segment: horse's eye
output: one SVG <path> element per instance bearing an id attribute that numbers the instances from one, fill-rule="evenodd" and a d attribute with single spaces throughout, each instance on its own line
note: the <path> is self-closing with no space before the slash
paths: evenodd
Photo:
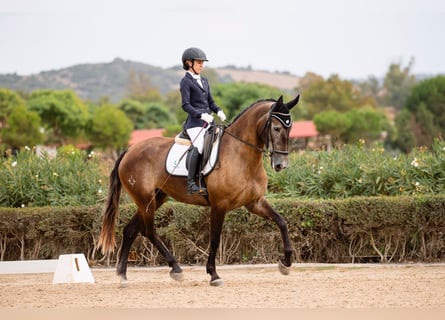
<path id="1" fill-rule="evenodd" d="M 274 126 L 273 129 L 275 132 L 279 132 L 281 129 L 281 127 L 279 126 Z"/>

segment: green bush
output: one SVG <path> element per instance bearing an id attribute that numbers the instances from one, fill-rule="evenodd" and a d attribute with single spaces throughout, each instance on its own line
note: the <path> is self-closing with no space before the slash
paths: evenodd
<path id="1" fill-rule="evenodd" d="M 273 193 L 278 197 L 286 196 L 312 198 L 344 198 L 356 196 L 376 196 L 380 195 L 391 196 L 427 194 L 441 194 L 445 192 L 445 143 L 437 138 L 430 152 L 424 148 L 416 149 L 408 154 L 402 154 L 392 155 L 386 152 L 381 148 L 365 148 L 362 140 L 357 146 L 347 145 L 341 149 L 330 152 L 323 152 L 309 151 L 299 154 L 294 153 L 290 155 L 290 165 L 286 170 L 276 173 L 269 166 L 265 165 L 269 178 L 268 190 L 272 197 Z"/>
<path id="2" fill-rule="evenodd" d="M 106 184 L 108 180 L 103 172 L 100 159 L 93 153 L 88 154 L 73 147 L 65 147 L 59 152 L 57 157 L 51 157 L 47 154 L 39 156 L 29 148 L 23 148 L 15 155 L 0 159 L 0 175 L 2 179 L 0 186 L 0 207 L 30 207 L 53 206 L 82 205 L 91 205 L 103 202 L 107 188 Z"/>
<path id="3" fill-rule="evenodd" d="M 329 199 L 359 196 L 371 196 L 430 195 L 445 193 L 445 143 L 437 138 L 431 150 L 423 148 L 415 149 L 411 153 L 392 155 L 386 152 L 381 147 L 367 148 L 362 141 L 357 145 L 347 145 L 341 149 L 336 149 L 331 152 L 310 151 L 290 154 L 289 168 L 277 173 L 271 169 L 268 161 L 263 162 L 269 176 L 268 197 L 295 197 Z M 2 179 L 0 186 L 0 207 L 26 207 L 78 205 L 93 205 L 102 201 L 106 195 L 108 178 L 111 166 L 102 161 L 92 153 L 88 155 L 72 146 L 60 147 L 57 157 L 52 158 L 47 155 L 38 156 L 28 148 L 24 148 L 16 155 L 0 159 L 0 175 Z"/>
<path id="4" fill-rule="evenodd" d="M 424 262 L 445 261 L 445 195 L 430 196 L 364 197 L 331 200 L 271 199 L 271 204 L 276 211 L 283 215 L 288 224 L 289 234 L 294 250 L 293 261 L 300 262 L 344 263 L 349 262 Z M 61 254 L 83 252 L 92 263 L 100 263 L 105 260 L 116 261 L 116 253 L 105 258 L 98 252 L 97 241 L 101 225 L 103 205 L 84 207 L 0 208 L 0 259 L 5 260 L 32 259 L 55 259 Z M 249 263 L 275 263 L 282 254 L 282 242 L 279 230 L 273 222 L 248 213 L 244 208 L 229 212 L 226 216 L 217 257 L 218 264 Z M 189 205 L 168 201 L 156 212 L 155 221 L 158 234 L 182 264 L 206 264 L 209 250 L 209 208 Z M 130 254 L 130 263 L 140 265 L 161 265 L 167 263 L 148 240 L 140 236 L 133 245 Z M 117 243 L 121 242 L 123 229 L 136 211 L 133 203 L 120 206 L 120 215 L 116 229 Z"/>

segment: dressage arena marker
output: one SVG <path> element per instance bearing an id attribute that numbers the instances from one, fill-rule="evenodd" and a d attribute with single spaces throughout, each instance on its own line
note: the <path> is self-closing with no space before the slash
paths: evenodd
<path id="1" fill-rule="evenodd" d="M 95 281 L 87 262 L 84 254 L 67 254 L 65 255 L 60 255 L 58 260 L 56 269 L 53 280 L 52 284 L 67 283 L 94 283 Z"/>
<path id="2" fill-rule="evenodd" d="M 50 260 L 37 260 L 15 261 L 4 261 L 0 262 L 0 274 L 21 274 L 44 273 L 53 273 L 56 269 L 57 261 L 55 258 Z"/>

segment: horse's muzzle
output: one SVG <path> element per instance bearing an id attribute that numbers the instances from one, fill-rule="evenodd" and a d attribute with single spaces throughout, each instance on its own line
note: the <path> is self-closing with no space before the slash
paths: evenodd
<path id="1" fill-rule="evenodd" d="M 271 164 L 273 168 L 276 172 L 278 172 L 288 167 L 288 158 L 287 156 L 279 155 L 273 155 L 271 159 Z"/>

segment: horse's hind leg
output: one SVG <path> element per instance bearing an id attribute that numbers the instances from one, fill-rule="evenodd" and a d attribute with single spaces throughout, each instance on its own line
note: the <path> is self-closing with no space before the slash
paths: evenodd
<path id="1" fill-rule="evenodd" d="M 175 258 L 168 249 L 160 238 L 156 233 L 154 221 L 155 211 L 159 206 L 154 205 L 149 203 L 146 210 L 143 215 L 144 225 L 144 235 L 151 241 L 164 257 L 169 265 L 172 269 L 170 275 L 174 280 L 181 281 L 183 280 L 183 275 L 182 270 L 177 262 Z"/>
<path id="2" fill-rule="evenodd" d="M 138 209 L 136 213 L 125 227 L 123 231 L 123 238 L 121 246 L 119 250 L 117 269 L 117 274 L 121 279 L 122 285 L 125 285 L 127 278 L 127 268 L 129 252 L 134 241 L 139 233 L 149 238 L 151 241 L 166 259 L 170 267 L 172 267 L 171 275 L 174 280 L 182 280 L 182 271 L 172 254 L 168 250 L 163 243 L 155 233 L 154 228 L 154 211 L 149 215 L 140 209 Z M 166 201 L 166 195 L 160 192 L 156 195 L 156 201 L 153 205 L 152 211 L 158 208 Z M 149 216 L 153 217 L 150 220 Z"/>
<path id="3" fill-rule="evenodd" d="M 291 262 L 291 257 L 293 249 L 289 238 L 287 224 L 285 220 L 281 215 L 274 211 L 268 202 L 263 198 L 258 201 L 250 203 L 251 204 L 246 205 L 246 208 L 253 213 L 264 218 L 272 220 L 276 223 L 280 230 L 284 247 L 284 259 L 279 260 L 279 270 L 282 274 L 287 275 L 290 273 Z"/>
<path id="4" fill-rule="evenodd" d="M 121 279 L 121 281 L 127 281 L 127 275 L 126 277 L 128 258 L 130 249 L 139 232 L 143 233 L 143 221 L 141 215 L 139 211 L 134 215 L 130 221 L 125 227 L 123 231 L 123 236 L 122 243 L 118 255 L 117 274 Z"/>
<path id="5" fill-rule="evenodd" d="M 155 232 L 153 229 L 153 233 L 147 236 L 150 240 L 166 259 L 168 264 L 171 268 L 170 274 L 171 278 L 177 281 L 181 281 L 184 279 L 183 272 L 181 268 L 177 262 L 175 258 L 170 252 L 163 242 Z"/>

